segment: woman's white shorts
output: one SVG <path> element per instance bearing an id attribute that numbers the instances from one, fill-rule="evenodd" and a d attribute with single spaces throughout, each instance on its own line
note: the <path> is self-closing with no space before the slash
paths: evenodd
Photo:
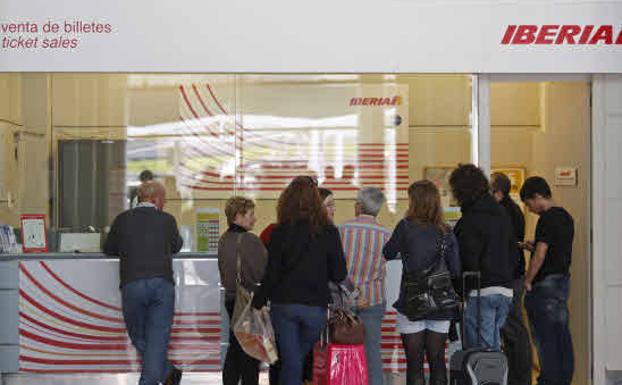
<path id="1" fill-rule="evenodd" d="M 448 333 L 450 325 L 450 321 L 440 320 L 429 320 L 411 321 L 404 315 L 398 312 L 397 317 L 398 331 L 402 334 L 412 334 L 427 330 L 438 333 Z"/>

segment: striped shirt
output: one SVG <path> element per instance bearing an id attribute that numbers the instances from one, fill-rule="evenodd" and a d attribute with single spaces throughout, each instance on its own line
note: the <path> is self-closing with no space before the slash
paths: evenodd
<path id="1" fill-rule="evenodd" d="M 385 292 L 385 277 L 386 273 L 385 260 L 382 252 L 385 244 L 391 236 L 391 231 L 379 223 L 375 217 L 364 215 L 360 216 L 343 224 L 338 227 L 344 249 L 349 278 L 360 291 L 360 298 L 369 301 L 370 306 L 380 304 L 386 301 Z"/>

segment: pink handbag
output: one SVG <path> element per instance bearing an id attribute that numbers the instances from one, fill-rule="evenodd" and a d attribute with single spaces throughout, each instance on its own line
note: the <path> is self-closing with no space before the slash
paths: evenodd
<path id="1" fill-rule="evenodd" d="M 329 343 L 323 350 L 321 344 L 317 343 L 314 350 L 314 356 L 313 379 L 315 385 L 368 385 L 367 365 L 364 344 L 352 345 L 342 345 Z"/>

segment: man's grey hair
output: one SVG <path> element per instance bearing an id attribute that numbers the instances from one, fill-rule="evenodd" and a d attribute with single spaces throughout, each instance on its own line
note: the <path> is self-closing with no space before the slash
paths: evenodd
<path id="1" fill-rule="evenodd" d="M 159 195 L 164 196 L 166 191 L 164 185 L 156 181 L 147 181 L 139 186 L 137 193 L 139 202 L 146 202 L 155 197 Z"/>
<path id="2" fill-rule="evenodd" d="M 380 189 L 376 187 L 364 187 L 359 190 L 357 198 L 357 202 L 361 205 L 362 214 L 377 216 L 386 200 L 384 193 Z"/>

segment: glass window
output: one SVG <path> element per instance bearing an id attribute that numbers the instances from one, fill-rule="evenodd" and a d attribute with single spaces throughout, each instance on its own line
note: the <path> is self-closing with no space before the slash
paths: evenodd
<path id="1" fill-rule="evenodd" d="M 212 238 L 225 230 L 224 202 L 236 193 L 257 199 L 257 233 L 274 220 L 277 196 L 293 176 L 303 174 L 316 176 L 321 186 L 333 191 L 336 202 L 336 224 L 353 217 L 353 203 L 360 186 L 379 186 L 389 199 L 379 221 L 392 228 L 407 209 L 406 191 L 411 182 L 426 177 L 438 182 L 449 217 L 455 214 L 447 186 L 448 172 L 460 162 L 471 161 L 471 77 L 466 75 L 434 75 L 308 74 L 286 75 L 54 74 L 4 74 L 0 83 L 3 101 L 0 136 L 3 148 L 0 172 L 0 221 L 19 227 L 20 214 L 44 214 L 52 232 L 103 232 L 118 213 L 136 203 L 135 194 L 141 172 L 149 169 L 167 188 L 167 210 L 176 216 L 186 240 L 186 250 L 207 251 L 206 229 L 219 225 Z M 57 250 L 60 245 L 51 243 L 50 248 Z"/>

